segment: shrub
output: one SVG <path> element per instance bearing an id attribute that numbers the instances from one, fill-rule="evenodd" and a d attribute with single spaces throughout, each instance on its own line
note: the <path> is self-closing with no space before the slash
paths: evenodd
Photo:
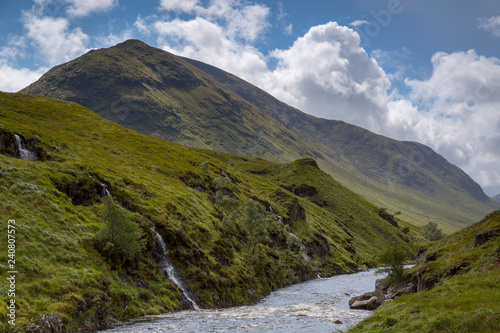
<path id="1" fill-rule="evenodd" d="M 445 236 L 441 229 L 439 229 L 437 224 L 433 222 L 430 222 L 424 226 L 423 229 L 422 233 L 425 238 L 431 241 L 435 241 L 444 238 Z"/>
<path id="2" fill-rule="evenodd" d="M 396 284 L 402 281 L 404 277 L 404 262 L 408 256 L 405 252 L 401 247 L 397 246 L 391 246 L 383 252 L 378 255 L 378 260 L 381 264 L 388 265 L 378 270 L 377 269 L 377 273 L 388 273 L 388 280 L 389 284 Z"/>
<path id="3" fill-rule="evenodd" d="M 227 228 L 231 229 L 237 224 L 245 230 L 247 237 L 252 248 L 255 249 L 256 244 L 270 242 L 268 227 L 274 221 L 271 217 L 267 216 L 265 208 L 262 204 L 251 199 L 246 199 L 243 204 L 236 209 L 223 220 Z"/>
<path id="4" fill-rule="evenodd" d="M 116 261 L 120 263 L 119 269 L 123 266 L 127 260 L 135 261 L 139 255 L 144 249 L 146 244 L 146 240 L 142 239 L 143 233 L 139 226 L 131 220 L 128 212 L 113 202 L 109 196 L 104 199 L 104 205 L 103 215 L 104 223 L 95 238 L 96 246 L 105 257 L 109 258 L 112 262 Z"/>

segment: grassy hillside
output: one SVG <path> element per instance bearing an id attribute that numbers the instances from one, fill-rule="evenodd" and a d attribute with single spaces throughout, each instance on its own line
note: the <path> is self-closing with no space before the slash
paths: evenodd
<path id="1" fill-rule="evenodd" d="M 157 262 L 154 228 L 165 239 L 170 259 L 180 271 L 198 303 L 204 307 L 219 307 L 252 303 L 279 287 L 314 278 L 318 273 L 327 276 L 355 271 L 357 267 L 373 265 L 376 252 L 393 243 L 399 244 L 411 254 L 420 240 L 414 227 L 394 218 L 341 185 L 318 168 L 315 160 L 308 158 L 285 164 L 278 164 L 259 159 L 249 159 L 207 150 L 187 148 L 159 139 L 139 134 L 102 118 L 90 110 L 70 102 L 20 94 L 0 93 L 0 215 L 2 235 L 6 235 L 8 220 L 16 220 L 16 292 L 17 316 L 15 330 L 20 331 L 29 322 L 44 314 L 55 313 L 61 318 L 67 329 L 103 327 L 113 320 L 182 309 L 181 293 L 161 272 Z M 104 223 L 104 206 L 102 194 L 105 189 L 124 210 L 127 218 L 140 227 L 145 247 L 138 258 L 125 260 L 123 265 L 97 246 L 94 239 Z M 10 299 L 5 273 L 8 269 L 8 251 L 0 251 L 0 297 L 5 305 Z M 36 152 L 40 160 L 33 162 L 17 158 L 15 133 L 23 138 L 28 149 Z M 0 332 L 9 329 L 6 306 L 0 308 Z M 0 248 L 7 249 L 7 238 L 1 237 Z M 260 229 L 252 226 L 256 220 Z"/>
<path id="2" fill-rule="evenodd" d="M 484 194 L 481 188 L 460 169 L 452 165 L 429 148 L 415 143 L 396 141 L 339 121 L 319 119 L 305 114 L 277 100 L 261 90 L 238 78 L 206 64 L 178 57 L 135 40 L 130 40 L 111 48 L 95 50 L 66 64 L 56 67 L 22 92 L 69 100 L 80 104 L 119 124 L 144 134 L 193 147 L 211 149 L 244 156 L 264 158 L 281 163 L 312 156 L 327 173 L 370 201 L 394 211 L 401 211 L 403 218 L 418 226 L 434 220 L 447 232 L 455 231 L 475 221 L 498 206 Z"/>
<path id="3" fill-rule="evenodd" d="M 431 221 L 436 222 L 449 234 L 472 223 L 499 206 L 487 197 L 479 185 L 460 169 L 447 161 L 428 147 L 414 142 L 403 142 L 391 139 L 341 121 L 329 120 L 313 117 L 283 103 L 260 89 L 237 77 L 212 66 L 191 59 L 183 58 L 187 62 L 211 76 L 218 82 L 267 114 L 288 130 L 298 135 L 309 143 L 314 142 L 314 153 L 321 167 L 342 183 L 372 202 L 389 208 L 394 211 L 401 211 L 403 218 L 417 225 L 423 225 Z"/>
<path id="4" fill-rule="evenodd" d="M 386 303 L 371 316 L 349 332 L 482 332 L 500 332 L 500 210 L 490 214 L 481 221 L 432 245 L 421 256 L 420 263 L 407 278 L 421 288 L 430 290 L 408 295 Z M 483 243 L 477 243 L 477 239 L 482 239 Z"/>

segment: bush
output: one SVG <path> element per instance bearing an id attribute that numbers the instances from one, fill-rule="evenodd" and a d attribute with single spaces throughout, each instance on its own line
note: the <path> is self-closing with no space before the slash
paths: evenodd
<path id="1" fill-rule="evenodd" d="M 422 233 L 425 238 L 431 241 L 435 241 L 444 238 L 446 235 L 441 231 L 443 230 L 439 229 L 437 224 L 433 222 L 430 222 L 423 227 L 423 231 Z"/>
<path id="2" fill-rule="evenodd" d="M 402 248 L 398 246 L 391 246 L 383 252 L 379 254 L 378 259 L 379 263 L 383 264 L 388 266 L 377 270 L 377 273 L 388 273 L 388 280 L 389 284 L 396 284 L 402 281 L 404 277 L 404 261 L 406 260 L 407 256 L 406 252 Z"/>
<path id="3" fill-rule="evenodd" d="M 131 220 L 128 212 L 114 203 L 110 196 L 104 199 L 105 206 L 103 212 L 104 223 L 95 238 L 97 247 L 104 256 L 108 258 L 113 262 L 120 262 L 119 268 L 123 267 L 127 260 L 135 261 L 139 255 L 144 249 L 146 244 L 146 240 L 142 239 L 143 233 L 139 226 Z"/>
<path id="4" fill-rule="evenodd" d="M 261 204 L 251 199 L 246 199 L 245 202 L 236 209 L 223 220 L 227 228 L 232 229 L 233 226 L 237 224 L 244 229 L 248 238 L 250 245 L 254 249 L 257 244 L 270 242 L 268 227 L 275 221 L 270 217 L 266 215 L 265 207 Z"/>

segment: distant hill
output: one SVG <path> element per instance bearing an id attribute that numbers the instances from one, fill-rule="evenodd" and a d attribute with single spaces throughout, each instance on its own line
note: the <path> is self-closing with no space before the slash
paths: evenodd
<path id="1" fill-rule="evenodd" d="M 211 308 L 254 303 L 277 288 L 317 277 L 353 272 L 359 268 L 374 265 L 375 254 L 391 243 L 399 244 L 411 255 L 422 240 L 416 228 L 363 199 L 320 170 L 313 159 L 300 159 L 283 165 L 259 159 L 250 159 L 202 149 L 186 148 L 174 143 L 140 134 L 116 124 L 75 103 L 38 96 L 0 93 L 0 210 L 5 229 L 2 245 L 7 248 L 7 220 L 15 220 L 15 266 L 19 272 L 16 282 L 16 332 L 21 332 L 26 324 L 45 314 L 57 314 L 68 331 L 99 329 L 115 320 L 182 309 L 183 305 L 181 293 L 161 272 L 158 263 L 158 246 L 155 231 L 162 236 L 169 251 L 167 256 L 176 266 L 199 305 Z M 103 213 L 104 198 L 112 197 L 134 224 L 141 228 L 145 247 L 138 258 L 117 261 L 108 255 L 115 244 L 109 244 L 103 249 L 96 246 L 95 237 L 107 217 Z M 0 332 L 12 332 L 8 323 L 7 306 L 0 308 Z M 20 140 L 38 161 L 20 159 Z M 6 272 L 8 260 L 13 260 L 6 250 L 0 252 L 0 266 Z M 11 298 L 2 291 L 0 300 L 5 306 Z"/>
<path id="2" fill-rule="evenodd" d="M 500 194 L 497 195 L 491 198 L 493 199 L 493 200 L 500 203 Z"/>
<path id="3" fill-rule="evenodd" d="M 311 157 L 317 160 L 320 167 L 342 183 L 369 200 L 394 212 L 401 211 L 403 218 L 417 225 L 422 225 L 430 221 L 438 222 L 447 233 L 466 226 L 498 206 L 468 175 L 426 146 L 412 142 L 402 142 L 372 133 L 359 127 L 339 121 L 321 119 L 306 114 L 279 101 L 260 89 L 232 75 L 214 67 L 192 60 L 184 59 L 135 40 L 129 40 L 114 47 L 94 51 L 53 69 L 21 92 L 52 97 L 76 102 L 119 124 L 148 135 L 193 147 L 212 149 L 238 155 L 262 158 L 278 162 L 289 162 L 299 158 Z"/>

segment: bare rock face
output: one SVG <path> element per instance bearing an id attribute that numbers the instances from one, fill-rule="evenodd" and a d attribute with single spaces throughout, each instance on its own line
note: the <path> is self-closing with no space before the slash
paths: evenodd
<path id="1" fill-rule="evenodd" d="M 349 305 L 351 309 L 375 310 L 377 308 L 384 302 L 385 298 L 384 293 L 380 290 L 376 290 L 373 292 L 369 292 L 362 295 L 354 297 L 349 301 Z"/>

